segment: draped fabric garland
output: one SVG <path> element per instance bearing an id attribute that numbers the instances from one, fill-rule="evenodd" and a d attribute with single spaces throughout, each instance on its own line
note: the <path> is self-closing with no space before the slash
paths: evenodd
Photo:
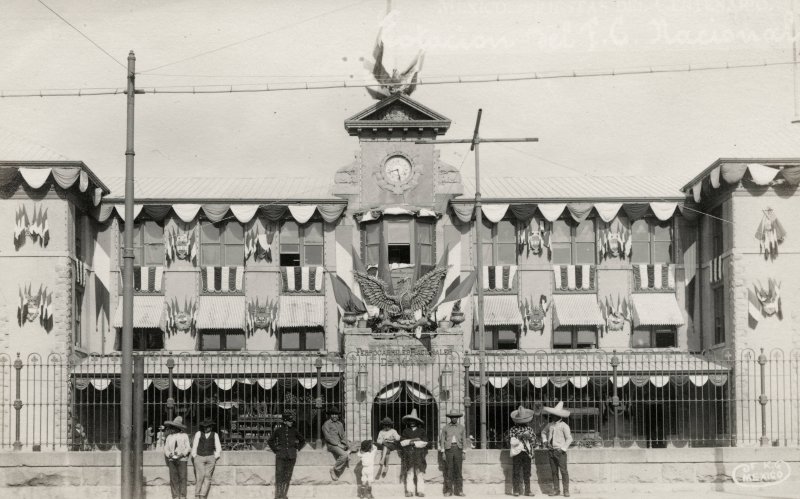
<path id="1" fill-rule="evenodd" d="M 745 179 L 758 186 L 766 186 L 784 183 L 794 186 L 800 185 L 800 166 L 792 165 L 793 166 L 777 165 L 770 166 L 752 163 L 723 163 L 713 168 L 709 173 L 695 182 L 688 190 L 696 203 L 700 203 L 702 198 L 711 195 L 712 189 L 719 189 L 723 181 L 727 184 L 736 184 Z"/>
<path id="2" fill-rule="evenodd" d="M 307 223 L 316 212 L 325 221 L 331 224 L 340 218 L 346 207 L 343 203 L 318 204 L 312 205 L 268 204 L 264 205 L 252 204 L 235 205 L 221 204 L 177 204 L 136 205 L 134 211 L 134 219 L 143 213 L 150 219 L 157 221 L 162 221 L 167 218 L 171 210 L 184 223 L 192 223 L 201 211 L 206 218 L 215 223 L 227 218 L 229 213 L 241 223 L 246 224 L 257 218 L 264 218 L 271 222 L 278 222 L 286 219 L 288 215 L 301 224 Z M 104 222 L 115 213 L 119 218 L 124 220 L 124 206 L 119 204 L 105 204 L 93 213 L 98 221 Z"/>
<path id="3" fill-rule="evenodd" d="M 89 177 L 88 173 L 80 166 L 69 166 L 65 167 L 48 167 L 44 168 L 30 167 L 20 167 L 17 169 L 24 182 L 32 189 L 39 189 L 43 187 L 52 176 L 53 181 L 60 187 L 64 189 L 68 189 L 76 185 L 79 192 L 89 194 L 95 207 L 99 205 L 105 192 L 101 187 L 95 185 Z M 8 181 L 12 180 L 13 173 L 8 173 L 3 180 Z"/>

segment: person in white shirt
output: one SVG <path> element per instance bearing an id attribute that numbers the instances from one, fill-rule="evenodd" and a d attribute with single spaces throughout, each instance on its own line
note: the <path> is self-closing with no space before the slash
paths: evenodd
<path id="1" fill-rule="evenodd" d="M 172 499 L 187 499 L 187 466 L 188 458 L 191 453 L 191 446 L 188 435 L 185 432 L 185 427 L 182 416 L 177 416 L 174 420 L 165 422 L 164 425 L 168 433 L 165 441 L 164 450 L 165 460 L 169 470 Z"/>
<path id="2" fill-rule="evenodd" d="M 205 419 L 200 424 L 200 430 L 194 436 L 191 451 L 195 473 L 195 498 L 206 498 L 208 494 L 212 478 L 215 468 L 216 462 L 221 456 L 221 446 L 218 434 L 213 431 L 214 422 L 210 419 Z"/>
<path id="3" fill-rule="evenodd" d="M 393 427 L 393 422 L 391 418 L 385 417 L 379 422 L 382 428 L 378 434 L 376 441 L 377 447 L 381 451 L 380 466 L 377 478 L 382 478 L 386 476 L 388 469 L 389 456 L 392 451 L 397 451 L 401 438 L 399 434 Z"/>
<path id="4" fill-rule="evenodd" d="M 360 484 L 358 488 L 358 497 L 365 499 L 374 499 L 371 486 L 375 478 L 375 461 L 378 454 L 378 448 L 373 444 L 372 440 L 365 440 L 361 442 L 360 449 L 357 454 L 359 459 L 359 466 L 361 470 Z"/>
<path id="5" fill-rule="evenodd" d="M 563 408 L 563 402 L 559 402 L 555 407 L 543 407 L 544 412 L 548 415 L 549 422 L 542 431 L 542 441 L 548 450 L 554 490 L 548 495 L 553 496 L 560 496 L 559 485 L 559 471 L 560 471 L 564 497 L 569 497 L 569 476 L 567 466 L 567 450 L 573 441 L 569 426 L 564 420 L 569 417 L 570 412 Z"/>

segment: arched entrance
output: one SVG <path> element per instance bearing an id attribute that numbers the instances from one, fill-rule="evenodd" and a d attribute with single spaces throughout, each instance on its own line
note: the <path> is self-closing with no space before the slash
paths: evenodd
<path id="1" fill-rule="evenodd" d="M 372 438 L 375 439 L 381 428 L 379 423 L 385 416 L 393 419 L 395 429 L 401 434 L 403 427 L 401 421 L 402 417 L 411 413 L 415 408 L 419 418 L 424 421 L 426 433 L 429 442 L 436 443 L 439 422 L 438 405 L 432 393 L 425 386 L 409 381 L 397 381 L 387 385 L 380 390 L 373 400 L 371 421 L 373 432 Z"/>

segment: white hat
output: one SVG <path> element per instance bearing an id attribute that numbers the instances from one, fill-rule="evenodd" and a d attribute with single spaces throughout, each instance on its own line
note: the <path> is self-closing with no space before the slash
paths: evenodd
<path id="1" fill-rule="evenodd" d="M 563 402 L 559 402 L 556 406 L 552 408 L 548 407 L 544 407 L 543 410 L 548 413 L 561 418 L 565 418 L 569 417 L 570 413 L 569 411 L 563 408 Z"/>

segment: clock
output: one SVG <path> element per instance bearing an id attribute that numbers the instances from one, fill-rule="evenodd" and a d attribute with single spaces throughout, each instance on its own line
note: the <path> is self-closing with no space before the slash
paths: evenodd
<path id="1" fill-rule="evenodd" d="M 413 171 L 413 167 L 410 161 L 405 156 L 399 155 L 393 155 L 386 159 L 384 163 L 384 178 L 389 182 L 396 185 L 404 184 L 411 178 Z"/>

